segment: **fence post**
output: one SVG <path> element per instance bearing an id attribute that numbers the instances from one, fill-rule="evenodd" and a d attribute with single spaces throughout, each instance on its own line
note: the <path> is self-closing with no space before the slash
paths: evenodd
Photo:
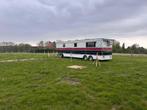
<path id="1" fill-rule="evenodd" d="M 101 66 L 100 62 L 98 58 L 98 53 L 97 51 L 96 58 L 96 67 L 97 67 L 99 63 L 99 66 Z"/>
<path id="2" fill-rule="evenodd" d="M 72 61 L 72 53 L 71 51 L 70 55 L 71 63 Z"/>
<path id="3" fill-rule="evenodd" d="M 48 57 L 50 57 L 50 53 L 48 51 Z"/>

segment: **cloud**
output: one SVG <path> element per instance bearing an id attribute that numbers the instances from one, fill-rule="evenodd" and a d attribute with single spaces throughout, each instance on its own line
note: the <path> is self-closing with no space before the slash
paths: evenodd
<path id="1" fill-rule="evenodd" d="M 91 37 L 95 36 L 99 37 L 111 37 L 118 38 L 114 36 L 120 37 L 139 36 L 147 36 L 147 23 L 146 21 L 147 17 L 146 12 L 147 14 L 147 1 L 145 0 L 88 0 L 0 0 L 0 40 L 19 41 L 35 41 L 51 39 L 53 40 L 60 39 L 69 39 L 80 38 L 78 37 L 85 38 L 82 36 Z"/>

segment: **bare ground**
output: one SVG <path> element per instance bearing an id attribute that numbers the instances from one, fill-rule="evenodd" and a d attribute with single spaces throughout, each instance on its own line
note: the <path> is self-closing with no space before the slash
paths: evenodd
<path id="1" fill-rule="evenodd" d="M 74 69 L 82 69 L 86 68 L 86 66 L 74 65 L 70 66 L 67 66 L 67 68 Z"/>

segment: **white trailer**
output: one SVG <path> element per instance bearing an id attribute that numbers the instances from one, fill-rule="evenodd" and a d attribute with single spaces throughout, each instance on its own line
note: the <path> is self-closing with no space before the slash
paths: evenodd
<path id="1" fill-rule="evenodd" d="M 79 58 L 83 58 L 85 60 L 93 60 L 98 58 L 98 60 L 111 60 L 112 58 L 112 48 L 113 40 L 111 39 L 98 38 L 94 39 L 90 39 L 76 40 L 62 41 L 58 41 L 56 42 L 56 46 L 58 53 L 59 56 L 62 57 L 68 57 Z"/>

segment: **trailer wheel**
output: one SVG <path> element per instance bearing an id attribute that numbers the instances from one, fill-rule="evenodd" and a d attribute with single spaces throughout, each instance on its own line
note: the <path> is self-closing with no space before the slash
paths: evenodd
<path id="1" fill-rule="evenodd" d="M 87 60 L 88 58 L 85 54 L 83 57 L 84 60 Z"/>
<path id="2" fill-rule="evenodd" d="M 90 55 L 88 59 L 90 60 L 88 61 L 93 61 L 93 57 L 91 56 Z"/>

